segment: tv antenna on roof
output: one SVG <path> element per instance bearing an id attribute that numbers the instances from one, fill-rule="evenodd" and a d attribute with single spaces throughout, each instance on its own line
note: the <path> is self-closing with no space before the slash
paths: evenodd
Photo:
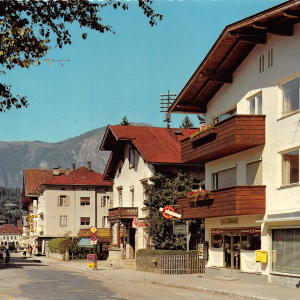
<path id="1" fill-rule="evenodd" d="M 168 114 L 168 110 L 176 98 L 176 93 L 172 94 L 171 95 L 168 89 L 168 94 L 164 95 L 161 95 L 160 108 L 160 112 L 165 112 L 166 114 L 166 120 L 165 118 L 164 122 L 167 122 L 167 128 L 170 128 L 171 117 L 169 112 Z"/>

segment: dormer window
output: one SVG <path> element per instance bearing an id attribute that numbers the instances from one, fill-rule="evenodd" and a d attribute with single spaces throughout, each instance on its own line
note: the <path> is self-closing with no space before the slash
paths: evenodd
<path id="1" fill-rule="evenodd" d="M 134 148 L 131 147 L 129 150 L 129 168 L 134 168 L 135 164 L 135 161 Z"/>

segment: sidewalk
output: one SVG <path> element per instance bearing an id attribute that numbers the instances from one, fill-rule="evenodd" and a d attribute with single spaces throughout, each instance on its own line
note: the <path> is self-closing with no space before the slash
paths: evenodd
<path id="1" fill-rule="evenodd" d="M 163 285 L 209 292 L 218 294 L 229 295 L 246 299 L 269 300 L 281 300 L 285 299 L 292 300 L 296 300 L 300 299 L 300 289 L 293 287 L 288 287 L 278 284 L 254 283 L 242 280 L 235 280 L 207 277 L 203 274 L 185 275 L 164 275 L 147 272 L 135 271 L 135 260 L 124 260 L 125 268 L 123 269 L 115 269 L 107 265 L 106 261 L 98 261 L 98 266 L 97 270 L 87 270 L 87 264 L 86 260 L 64 262 L 42 256 L 33 257 L 27 259 L 38 260 L 45 264 L 53 264 L 60 267 L 79 270 L 87 272 L 94 272 L 98 275 L 102 275 L 113 278 L 116 280 L 122 280 L 122 278 L 129 278 L 133 283 L 137 281 Z M 101 273 L 96 271 L 101 269 Z"/>

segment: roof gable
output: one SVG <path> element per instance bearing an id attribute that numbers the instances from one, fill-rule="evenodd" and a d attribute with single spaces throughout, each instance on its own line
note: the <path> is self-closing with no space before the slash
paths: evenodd
<path id="1" fill-rule="evenodd" d="M 71 172 L 67 175 L 66 174 L 50 180 L 43 183 L 43 185 L 47 186 L 52 185 L 61 185 L 68 186 L 68 185 L 72 186 L 76 185 L 85 186 L 109 186 L 113 183 L 109 182 L 103 182 L 102 176 L 103 175 L 93 170 L 89 170 L 88 168 L 84 166 L 80 168 Z"/>
<path id="2" fill-rule="evenodd" d="M 254 48 L 258 44 L 266 44 L 267 40 L 267 34 L 273 34 L 287 36 L 293 36 L 293 25 L 300 22 L 300 0 L 291 0 L 227 26 L 225 28 L 205 58 L 187 83 L 171 106 L 168 112 L 197 113 L 206 113 L 207 104 L 225 83 L 230 84 L 233 82 L 232 76 L 235 71 Z"/>

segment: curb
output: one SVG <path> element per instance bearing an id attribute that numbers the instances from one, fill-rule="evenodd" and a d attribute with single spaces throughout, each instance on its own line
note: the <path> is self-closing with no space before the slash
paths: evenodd
<path id="1" fill-rule="evenodd" d="M 237 292 L 231 292 L 214 289 L 199 287 L 187 286 L 183 285 L 179 285 L 167 283 L 157 282 L 153 281 L 151 283 L 159 285 L 163 285 L 177 288 L 188 289 L 206 292 L 216 294 L 232 296 L 237 298 L 241 298 L 253 300 L 278 300 L 278 299 L 262 297 L 259 296 L 249 295 Z"/>

